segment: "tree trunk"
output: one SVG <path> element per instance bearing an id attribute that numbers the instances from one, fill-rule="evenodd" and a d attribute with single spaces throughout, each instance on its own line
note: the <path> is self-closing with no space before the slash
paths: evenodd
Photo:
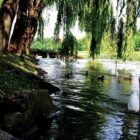
<path id="1" fill-rule="evenodd" d="M 18 12 L 17 19 L 15 26 L 14 33 L 13 31 L 13 36 L 12 36 L 10 44 L 8 48 L 9 51 L 16 52 L 17 54 L 21 54 L 23 52 L 27 54 L 29 53 L 30 47 L 36 32 L 37 31 L 38 19 L 40 17 L 40 13 L 42 12 L 44 6 L 43 0 L 37 0 L 33 2 L 32 1 L 32 0 L 29 1 L 25 0 L 20 0 L 19 4 L 19 8 Z M 27 7 L 24 6 L 27 5 Z"/>
<path id="2" fill-rule="evenodd" d="M 97 45 L 94 35 L 93 37 L 93 33 L 92 35 L 90 47 L 90 54 L 93 59 L 95 59 L 95 55 L 96 43 Z"/>
<path id="3" fill-rule="evenodd" d="M 3 47 L 3 31 L 2 28 L 3 30 L 2 21 L 2 15 L 0 11 L 0 50 L 1 52 L 4 48 Z"/>
<path id="4" fill-rule="evenodd" d="M 35 18 L 30 18 L 32 19 L 28 18 L 27 20 L 27 24 L 25 25 L 23 34 L 21 36 L 18 47 L 17 48 L 17 53 L 20 54 L 23 52 L 27 54 L 29 54 L 30 47 L 34 37 L 37 30 L 37 24 L 38 26 L 37 21 L 37 19 Z"/>
<path id="5" fill-rule="evenodd" d="M 17 6 L 18 2 L 18 0 L 14 0 L 8 1 L 10 0 L 4 0 L 2 4 L 2 6 L 0 14 L 0 46 L 1 44 L 0 49 L 0 51 L 5 50 L 7 48 L 10 35 L 10 33 L 12 25 L 13 20 L 15 16 Z"/>
<path id="6" fill-rule="evenodd" d="M 118 30 L 117 39 L 117 58 L 119 58 L 119 59 L 123 57 L 122 55 L 124 54 L 122 54 L 123 50 L 123 46 L 124 34 L 124 23 L 122 17 L 119 22 Z"/>
<path id="7" fill-rule="evenodd" d="M 11 52 L 16 52 L 17 49 L 20 43 L 21 38 L 24 32 L 26 24 L 26 20 L 28 19 L 26 19 L 27 13 L 27 0 L 20 0 L 19 3 L 18 12 L 17 10 L 17 15 L 16 15 L 17 17 L 15 25 L 13 32 L 13 34 L 9 45 L 8 46 L 7 50 Z"/>

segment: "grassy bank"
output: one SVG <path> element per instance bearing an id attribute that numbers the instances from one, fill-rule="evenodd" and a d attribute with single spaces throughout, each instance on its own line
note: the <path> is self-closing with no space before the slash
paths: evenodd
<path id="1" fill-rule="evenodd" d="M 89 57 L 89 52 L 86 51 L 78 51 L 78 58 L 88 58 Z M 132 59 L 131 59 L 132 61 L 140 61 L 140 51 L 136 51 L 134 52 Z M 101 53 L 100 56 L 98 56 L 98 58 L 102 58 L 102 59 L 112 59 L 107 55 L 107 52 L 106 52 L 105 51 Z M 113 59 L 113 58 L 112 58 Z M 115 59 L 116 59 L 116 58 Z"/>
<path id="2" fill-rule="evenodd" d="M 27 56 L 23 58 L 19 56 L 15 55 L 7 54 L 0 54 L 0 93 L 5 94 L 11 94 L 16 91 L 30 90 L 43 89 L 47 89 L 51 92 L 52 92 L 59 89 L 54 87 L 50 84 L 49 83 L 45 83 L 39 76 L 40 74 L 44 74 L 40 71 L 35 63 L 35 59 L 32 57 Z"/>

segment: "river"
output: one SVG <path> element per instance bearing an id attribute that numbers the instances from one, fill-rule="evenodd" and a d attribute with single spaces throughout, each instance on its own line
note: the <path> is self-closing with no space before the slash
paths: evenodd
<path id="1" fill-rule="evenodd" d="M 140 129 L 139 124 L 140 123 L 138 114 L 129 112 L 127 108 L 128 101 L 130 96 L 133 92 L 139 92 L 139 86 L 138 79 L 140 75 L 139 68 L 140 70 L 140 62 L 118 62 L 117 66 L 119 74 L 118 76 L 114 76 L 111 72 L 115 70 L 115 60 L 102 60 L 94 61 L 86 59 L 83 59 L 75 61 L 69 61 L 65 63 L 57 59 L 47 58 L 39 58 L 39 67 L 43 69 L 49 73 L 44 75 L 44 79 L 52 84 L 57 86 L 61 89 L 60 93 L 51 95 L 53 102 L 59 113 L 57 118 L 53 122 L 47 136 L 47 140 L 136 140 Z M 129 75 L 133 75 L 132 80 L 125 80 L 124 77 Z M 105 77 L 102 79 L 100 79 L 101 76 Z"/>

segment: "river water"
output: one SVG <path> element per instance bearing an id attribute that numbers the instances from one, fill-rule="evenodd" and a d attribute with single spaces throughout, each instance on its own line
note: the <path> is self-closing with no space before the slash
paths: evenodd
<path id="1" fill-rule="evenodd" d="M 75 61 L 69 61 L 65 63 L 57 59 L 47 58 L 39 58 L 39 67 L 43 69 L 49 73 L 44 75 L 44 79 L 52 84 L 57 86 L 61 89 L 60 93 L 51 95 L 53 102 L 59 113 L 57 118 L 53 122 L 47 136 L 47 140 L 133 140 L 137 139 L 137 136 L 140 128 L 139 123 L 140 123 L 138 114 L 129 112 L 127 108 L 127 104 L 131 94 L 134 92 L 139 92 L 139 87 L 138 78 L 140 75 L 139 68 L 140 70 L 140 63 L 136 62 L 128 62 L 124 63 L 120 62 L 118 63 L 117 67 L 119 74 L 118 76 L 114 76 L 113 71 L 115 71 L 115 61 L 111 60 L 101 60 L 95 61 L 84 59 L 79 60 Z M 124 80 L 124 77 L 130 75 L 130 74 L 134 75 L 132 81 L 128 80 Z M 103 74 L 104 80 L 100 79 Z"/>

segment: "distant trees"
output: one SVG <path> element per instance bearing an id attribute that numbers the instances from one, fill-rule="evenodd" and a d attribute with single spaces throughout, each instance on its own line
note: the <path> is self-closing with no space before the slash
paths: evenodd
<path id="1" fill-rule="evenodd" d="M 56 51 L 57 52 L 61 50 L 61 40 L 57 39 L 59 40 L 55 40 L 54 38 L 47 38 L 42 40 L 38 39 L 35 39 L 32 44 L 31 48 L 37 50 L 43 50 L 52 51 Z"/>

